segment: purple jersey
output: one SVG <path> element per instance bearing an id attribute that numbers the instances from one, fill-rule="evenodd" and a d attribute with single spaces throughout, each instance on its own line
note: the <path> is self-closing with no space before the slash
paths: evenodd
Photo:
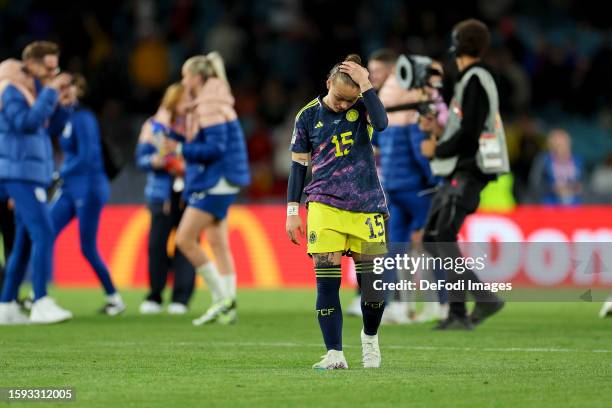
<path id="1" fill-rule="evenodd" d="M 341 112 L 333 112 L 324 105 L 320 96 L 305 106 L 297 113 L 290 151 L 297 153 L 311 152 L 312 170 L 312 179 L 304 191 L 307 196 L 307 202 L 318 202 L 349 211 L 372 213 L 387 213 L 386 200 L 377 175 L 371 139 L 373 130 L 368 121 L 366 108 L 361 98 L 348 110 Z"/>

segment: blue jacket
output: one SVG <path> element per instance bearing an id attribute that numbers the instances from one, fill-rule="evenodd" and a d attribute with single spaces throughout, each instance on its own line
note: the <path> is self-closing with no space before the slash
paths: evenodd
<path id="1" fill-rule="evenodd" d="M 83 177 L 105 175 L 103 155 L 101 145 L 100 132 L 97 120 L 94 115 L 90 110 L 82 108 L 77 108 L 70 116 L 68 121 L 65 126 L 59 142 L 64 154 L 64 160 L 60 170 L 60 176 L 66 183 L 77 178 L 82 179 Z"/>
<path id="2" fill-rule="evenodd" d="M 1 96 L 0 123 L 0 179 L 11 180 L 17 180 L 40 183 L 46 185 L 51 182 L 53 167 L 52 147 L 49 133 L 59 130 L 64 124 L 68 114 L 64 109 L 56 109 L 58 94 L 54 89 L 42 87 L 34 104 L 29 106 L 25 97 L 16 87 L 8 84 Z"/>
<path id="3" fill-rule="evenodd" d="M 139 168 L 148 172 L 147 177 L 147 183 L 145 189 L 145 197 L 147 202 L 151 204 L 163 203 L 171 198 L 174 176 L 168 172 L 162 169 L 154 169 L 151 165 L 151 159 L 153 155 L 157 154 L 158 150 L 153 143 L 141 143 L 137 144 L 136 155 L 136 163 Z M 160 140 L 164 137 L 174 135 L 166 126 L 150 118 L 153 135 Z"/>
<path id="4" fill-rule="evenodd" d="M 238 186 L 246 186 L 250 184 L 250 174 L 246 146 L 243 132 L 238 120 L 208 127 L 200 130 L 192 142 L 184 144 L 182 152 L 186 162 L 186 182 L 185 193 L 189 194 L 209 189 L 215 186 L 221 177 L 225 177 L 229 183 Z"/>
<path id="5" fill-rule="evenodd" d="M 391 126 L 382 132 L 376 132 L 373 144 L 378 145 L 380 154 L 381 182 L 386 191 L 402 190 L 407 191 L 420 191 L 434 186 L 438 180 L 432 174 L 428 159 L 423 156 L 420 151 L 420 143 L 428 137 L 415 125 L 405 126 Z"/>

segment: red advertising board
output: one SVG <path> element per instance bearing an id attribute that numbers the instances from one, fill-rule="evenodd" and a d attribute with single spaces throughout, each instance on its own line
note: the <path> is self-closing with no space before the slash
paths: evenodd
<path id="1" fill-rule="evenodd" d="M 500 245 L 496 256 L 497 278 L 521 285 L 564 285 L 597 287 L 612 285 L 612 272 L 580 274 L 574 272 L 571 254 L 578 242 L 590 242 L 601 263 L 612 265 L 612 249 L 612 206 L 568 208 L 538 207 L 520 207 L 508 214 L 478 213 L 468 218 L 461 232 L 461 240 L 473 242 L 552 242 L 543 254 L 525 252 L 518 255 L 504 253 L 506 246 Z M 229 212 L 230 240 L 236 263 L 239 286 L 266 288 L 312 286 L 314 282 L 311 259 L 306 255 L 305 243 L 298 247 L 291 243 L 285 235 L 285 207 L 281 205 L 236 205 Z M 117 284 L 123 287 L 141 287 L 147 285 L 147 245 L 150 217 L 145 206 L 106 206 L 102 215 L 98 237 L 98 246 Z M 94 273 L 81 255 L 76 222 L 72 222 L 60 235 L 55 245 L 54 278 L 59 286 L 88 286 L 97 285 Z M 567 258 L 568 268 L 552 276 L 542 274 L 542 263 Z M 203 247 L 210 253 L 203 238 Z M 351 269 L 345 265 L 345 274 Z"/>

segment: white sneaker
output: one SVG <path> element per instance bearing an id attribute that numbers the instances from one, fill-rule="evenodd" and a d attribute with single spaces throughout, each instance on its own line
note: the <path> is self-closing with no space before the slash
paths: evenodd
<path id="1" fill-rule="evenodd" d="M 604 318 L 610 316 L 612 316 L 612 296 L 611 296 L 607 298 L 607 299 L 604 303 L 599 313 L 599 317 Z"/>
<path id="2" fill-rule="evenodd" d="M 11 301 L 13 302 L 0 303 L 0 325 L 11 325 L 28 324 L 29 320 L 28 316 L 23 313 L 19 305 L 16 301 Z"/>
<path id="3" fill-rule="evenodd" d="M 199 326 L 216 321 L 219 317 L 221 315 L 227 312 L 231 308 L 233 301 L 229 298 L 222 300 L 217 302 L 211 305 L 203 315 L 196 319 L 192 321 L 193 325 Z"/>
<path id="4" fill-rule="evenodd" d="M 37 324 L 49 324 L 63 322 L 72 319 L 73 314 L 69 311 L 60 307 L 52 298 L 46 296 L 33 303 L 31 312 L 30 321 Z"/>
<path id="5" fill-rule="evenodd" d="M 362 316 L 361 303 L 361 296 L 356 296 L 346 310 L 347 317 L 348 316 L 360 317 Z"/>
<path id="6" fill-rule="evenodd" d="M 381 355 L 378 342 L 378 336 L 376 335 L 372 336 L 366 335 L 362 329 L 361 333 L 362 351 L 362 362 L 364 368 L 379 368 L 381 363 Z"/>
<path id="7" fill-rule="evenodd" d="M 109 316 L 116 316 L 122 313 L 126 310 L 126 306 L 121 297 L 117 292 L 115 294 L 107 296 L 107 302 L 99 311 L 101 314 L 105 314 Z"/>
<path id="8" fill-rule="evenodd" d="M 413 322 L 408 316 L 408 309 L 407 304 L 400 302 L 391 302 L 386 305 L 381 321 L 381 324 L 389 325 L 390 324 L 409 324 Z"/>
<path id="9" fill-rule="evenodd" d="M 161 313 L 162 309 L 162 305 L 154 301 L 146 300 L 140 304 L 139 310 L 141 314 L 146 315 L 152 315 Z"/>
<path id="10" fill-rule="evenodd" d="M 322 370 L 348 369 L 348 365 L 344 356 L 343 351 L 333 350 L 334 349 L 327 351 L 326 355 L 322 356 L 322 360 L 312 366 L 313 369 Z"/>
<path id="11" fill-rule="evenodd" d="M 167 307 L 167 313 L 171 315 L 182 315 L 187 313 L 188 311 L 188 307 L 184 304 L 176 302 L 171 302 Z"/>

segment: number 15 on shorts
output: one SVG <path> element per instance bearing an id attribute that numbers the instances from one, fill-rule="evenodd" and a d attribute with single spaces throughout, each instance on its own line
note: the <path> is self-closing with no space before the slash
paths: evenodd
<path id="1" fill-rule="evenodd" d="M 374 220 L 374 224 L 372 221 L 372 217 L 368 217 L 364 223 L 369 227 L 370 233 L 369 238 L 372 239 L 383 236 L 384 234 L 384 226 L 383 217 L 380 213 L 373 216 Z M 375 229 L 376 226 L 376 231 Z"/>

